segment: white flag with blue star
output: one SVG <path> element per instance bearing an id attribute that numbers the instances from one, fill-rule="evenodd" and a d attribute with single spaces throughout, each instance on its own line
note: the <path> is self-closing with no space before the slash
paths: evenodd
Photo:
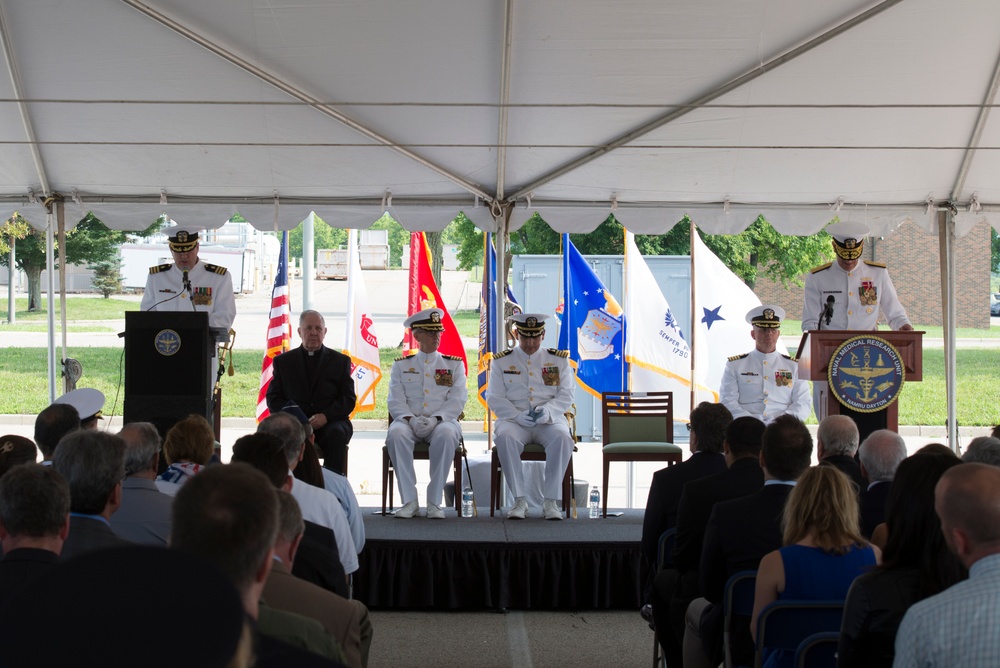
<path id="1" fill-rule="evenodd" d="M 701 240 L 700 234 L 695 233 L 692 250 L 695 286 L 695 302 L 692 314 L 694 329 L 695 372 L 699 387 L 696 400 L 717 402 L 724 369 L 729 356 L 747 353 L 755 347 L 751 335 L 752 326 L 746 322 L 746 312 L 762 303 L 753 291 L 722 262 Z M 777 347 L 780 352 L 787 353 L 787 349 L 779 339 Z"/>

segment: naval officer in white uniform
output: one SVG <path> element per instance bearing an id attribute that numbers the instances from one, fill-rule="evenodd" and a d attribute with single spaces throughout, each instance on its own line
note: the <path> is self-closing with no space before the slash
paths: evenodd
<path id="1" fill-rule="evenodd" d="M 546 456 L 543 486 L 543 517 L 550 520 L 563 520 L 563 513 L 558 502 L 562 491 L 562 482 L 573 451 L 573 441 L 565 414 L 573 402 L 575 386 L 573 375 L 568 363 L 568 352 L 541 348 L 547 314 L 523 313 L 511 317 L 514 323 L 518 346 L 513 350 L 499 354 L 492 360 L 487 400 L 489 407 L 496 415 L 495 442 L 504 475 L 516 503 L 506 515 L 512 519 L 525 519 L 527 504 L 521 454 L 526 443 L 538 443 L 544 448 Z"/>
<path id="2" fill-rule="evenodd" d="M 752 327 L 751 336 L 755 343 L 755 349 L 747 353 L 729 358 L 724 371 L 720 392 L 720 402 L 728 408 L 734 419 L 743 416 L 752 416 L 768 424 L 781 414 L 791 414 L 805 422 L 810 413 L 810 396 L 809 383 L 803 379 L 799 379 L 797 362 L 791 357 L 778 352 L 776 348 L 780 334 L 780 324 L 786 313 L 782 308 L 772 305 L 763 305 L 750 310 L 745 318 Z"/>
<path id="3" fill-rule="evenodd" d="M 913 330 L 906 312 L 899 300 L 885 264 L 861 259 L 869 229 L 865 224 L 853 222 L 838 222 L 828 226 L 826 230 L 833 238 L 832 243 L 837 257 L 837 261 L 817 266 L 806 276 L 802 320 L 802 331 L 821 329 L 874 331 L 881 311 L 892 330 Z"/>
<path id="4" fill-rule="evenodd" d="M 442 308 L 431 308 L 412 315 L 403 324 L 410 328 L 419 347 L 416 353 L 396 360 L 391 369 L 387 404 L 392 421 L 387 434 L 386 443 L 394 469 L 403 505 L 395 514 L 395 518 L 412 518 L 419 512 L 413 454 L 416 442 L 429 443 L 430 481 L 427 487 L 427 518 L 442 520 L 445 516 L 440 505 L 450 466 L 460 442 L 461 430 L 458 420 L 464 409 L 468 393 L 464 363 L 460 357 L 440 354 L 438 350 L 444 329 Z"/>

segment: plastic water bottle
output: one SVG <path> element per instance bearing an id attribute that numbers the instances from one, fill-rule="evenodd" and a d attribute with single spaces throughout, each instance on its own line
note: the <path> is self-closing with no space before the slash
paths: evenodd
<path id="1" fill-rule="evenodd" d="M 468 518 L 474 516 L 474 501 L 473 492 L 470 487 L 464 487 L 462 494 L 462 517 Z"/>
<path id="2" fill-rule="evenodd" d="M 591 490 L 589 500 L 589 515 L 590 519 L 598 519 L 600 516 L 600 492 L 596 484 Z"/>

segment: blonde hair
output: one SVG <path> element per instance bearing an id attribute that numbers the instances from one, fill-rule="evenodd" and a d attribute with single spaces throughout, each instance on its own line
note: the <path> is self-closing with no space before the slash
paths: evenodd
<path id="1" fill-rule="evenodd" d="M 205 417 L 197 414 L 192 414 L 174 424 L 168 432 L 163 444 L 164 456 L 168 464 L 187 461 L 203 465 L 208 464 L 214 453 L 215 441 L 214 430 Z"/>
<path id="2" fill-rule="evenodd" d="M 810 537 L 817 547 L 828 553 L 846 553 L 852 545 L 867 545 L 859 530 L 859 507 L 854 484 L 844 473 L 831 466 L 816 466 L 806 470 L 790 494 L 783 513 L 783 543 L 789 546 Z"/>

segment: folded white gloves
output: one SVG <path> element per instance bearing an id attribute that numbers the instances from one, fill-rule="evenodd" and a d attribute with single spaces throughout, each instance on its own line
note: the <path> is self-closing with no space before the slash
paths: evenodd
<path id="1" fill-rule="evenodd" d="M 534 409 L 535 419 L 535 424 L 538 425 L 548 424 L 553 422 L 553 416 L 551 410 L 546 407 L 548 406 L 539 406 Z"/>
<path id="2" fill-rule="evenodd" d="M 409 423 L 416 437 L 421 440 L 425 440 L 433 431 L 438 423 L 437 417 L 431 417 L 417 416 L 410 419 Z"/>
<path id="3" fill-rule="evenodd" d="M 515 423 L 524 428 L 532 428 L 536 425 L 533 412 L 529 411 L 523 411 L 514 418 Z"/>

